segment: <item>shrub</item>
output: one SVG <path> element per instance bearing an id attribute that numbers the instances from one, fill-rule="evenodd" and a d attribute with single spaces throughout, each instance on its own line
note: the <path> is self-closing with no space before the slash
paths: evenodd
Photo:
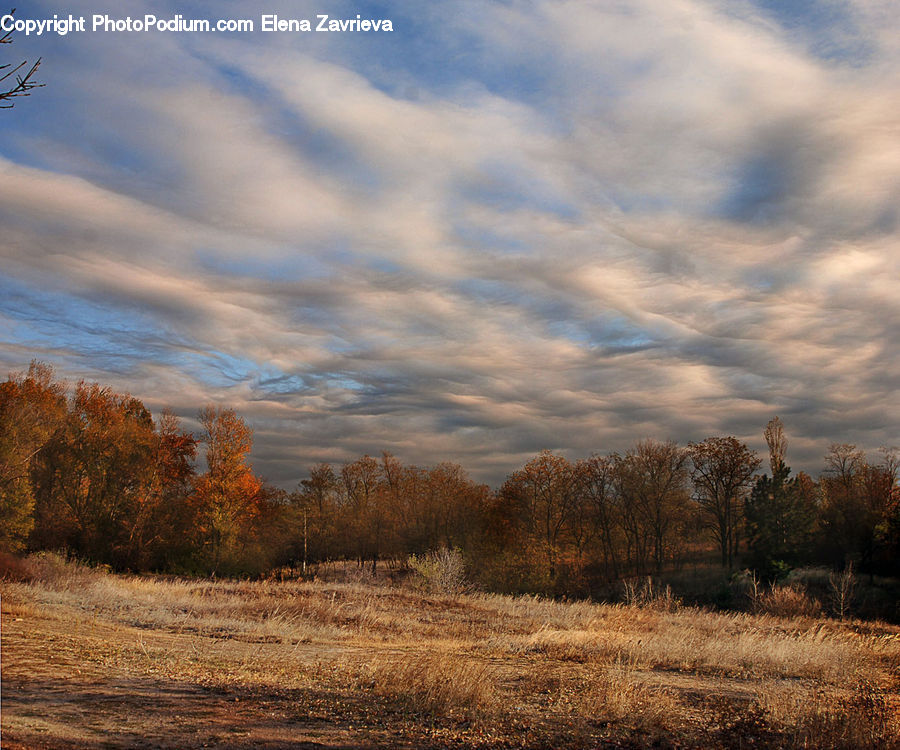
<path id="1" fill-rule="evenodd" d="M 442 548 L 420 556 L 412 555 L 408 558 L 407 565 L 419 575 L 422 582 L 429 591 L 442 594 L 457 594 L 466 591 L 469 587 L 465 572 L 465 568 L 462 555 L 459 549 Z"/>
<path id="2" fill-rule="evenodd" d="M 849 616 L 855 592 L 856 582 L 851 562 L 844 571 L 838 573 L 832 572 L 829 577 L 829 591 L 832 611 L 835 616 L 842 620 Z"/>
<path id="3" fill-rule="evenodd" d="M 72 557 L 67 557 L 64 553 L 49 551 L 41 551 L 28 556 L 24 561 L 25 571 L 23 580 L 44 584 L 49 588 L 62 591 L 67 590 L 76 590 L 88 584 L 102 579 L 103 575 L 109 572 L 109 566 L 90 566 Z"/>
<path id="4" fill-rule="evenodd" d="M 19 581 L 27 581 L 31 579 L 31 569 L 27 562 L 23 559 L 17 556 L 7 552 L 0 551 L 0 580 Z"/>
<path id="5" fill-rule="evenodd" d="M 766 591 L 755 585 L 751 591 L 751 600 L 753 611 L 759 614 L 767 614 L 785 618 L 800 617 L 818 617 L 821 613 L 821 604 L 816 600 L 808 595 L 803 587 L 795 585 L 779 585 L 775 584 Z"/>

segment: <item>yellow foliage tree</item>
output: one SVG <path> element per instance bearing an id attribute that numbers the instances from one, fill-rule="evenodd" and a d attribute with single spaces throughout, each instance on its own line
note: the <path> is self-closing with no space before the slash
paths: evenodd
<path id="1" fill-rule="evenodd" d="M 219 409 L 209 406 L 200 411 L 199 418 L 203 430 L 200 440 L 206 444 L 207 471 L 198 477 L 195 483 L 194 497 L 202 544 L 207 554 L 207 563 L 211 573 L 219 572 L 222 566 L 233 563 L 260 513 L 261 483 L 254 475 L 246 460 L 252 446 L 252 429 L 231 409 Z"/>

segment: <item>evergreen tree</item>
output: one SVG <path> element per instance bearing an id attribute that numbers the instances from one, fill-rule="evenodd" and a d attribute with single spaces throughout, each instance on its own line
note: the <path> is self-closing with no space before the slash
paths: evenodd
<path id="1" fill-rule="evenodd" d="M 782 576 L 792 567 L 808 557 L 813 535 L 817 510 L 815 484 L 808 476 L 802 473 L 792 479 L 790 468 L 782 461 L 775 461 L 772 476 L 764 475 L 758 479 L 745 505 L 746 532 L 748 551 L 748 564 L 766 578 L 773 579 Z"/>

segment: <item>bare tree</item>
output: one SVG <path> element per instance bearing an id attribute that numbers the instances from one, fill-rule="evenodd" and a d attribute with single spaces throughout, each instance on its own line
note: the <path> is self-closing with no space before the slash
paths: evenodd
<path id="1" fill-rule="evenodd" d="M 785 436 L 783 423 L 777 415 L 767 424 L 764 434 L 765 439 L 769 449 L 771 470 L 774 477 L 778 471 L 780 466 L 784 465 L 786 455 L 787 441 Z"/>
<path id="2" fill-rule="evenodd" d="M 620 531 L 614 492 L 614 464 L 612 459 L 594 455 L 589 458 L 578 462 L 575 467 L 577 482 L 578 497 L 577 504 L 581 509 L 577 520 L 584 519 L 587 531 L 579 536 L 584 544 L 595 544 L 600 554 L 606 574 L 612 581 L 619 578 Z"/>
<path id="3" fill-rule="evenodd" d="M 687 516 L 689 475 L 687 466 L 688 454 L 673 441 L 642 440 L 623 456 L 613 455 L 613 485 L 626 542 L 628 557 L 639 574 L 647 573 L 647 564 L 652 560 L 657 573 L 661 572 L 666 558 L 672 559 L 679 540 L 679 528 Z"/>
<path id="4" fill-rule="evenodd" d="M 759 458 L 743 443 L 736 438 L 730 437 L 710 437 L 700 443 L 689 443 L 688 450 L 693 466 L 691 474 L 694 485 L 696 499 L 702 511 L 707 526 L 720 546 L 722 566 L 731 569 L 738 546 L 738 532 L 743 520 L 743 503 L 752 485 L 754 474 L 761 463 Z"/>
<path id="5" fill-rule="evenodd" d="M 28 96 L 33 88 L 44 86 L 33 79 L 41 63 L 41 57 L 29 66 L 28 61 L 23 61 L 17 65 L 11 64 L 0 65 L 0 108 L 10 108 L 14 105 L 13 98 L 21 96 Z M 12 44 L 12 31 L 7 31 L 0 39 L 0 44 Z M 15 8 L 9 12 L 10 16 L 14 14 Z"/>
<path id="6" fill-rule="evenodd" d="M 534 553 L 542 556 L 550 582 L 556 579 L 561 551 L 567 540 L 568 527 L 577 497 L 575 467 L 565 458 L 546 450 L 531 460 L 520 470 L 510 475 L 500 490 L 500 495 L 520 510 L 521 518 L 534 546 Z"/>

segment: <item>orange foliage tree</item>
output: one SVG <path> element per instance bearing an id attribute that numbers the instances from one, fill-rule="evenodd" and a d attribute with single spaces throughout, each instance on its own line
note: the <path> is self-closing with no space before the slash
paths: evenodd
<path id="1" fill-rule="evenodd" d="M 140 569 L 171 569 L 181 566 L 191 556 L 190 541 L 194 521 L 189 500 L 195 474 L 194 463 L 197 441 L 191 433 L 182 430 L 178 418 L 166 409 L 156 421 L 153 462 L 148 491 L 142 494 L 130 524 L 129 543 L 131 566 Z"/>
<path id="2" fill-rule="evenodd" d="M 52 368 L 42 363 L 32 362 L 26 375 L 10 375 L 8 380 L 0 385 L 0 549 L 17 550 L 23 546 L 34 524 L 33 511 L 35 500 L 31 473 L 36 457 L 63 422 L 66 411 L 65 386 L 54 381 Z"/>
<path id="3" fill-rule="evenodd" d="M 224 568 L 235 565 L 261 511 L 261 482 L 255 477 L 246 461 L 252 446 L 252 431 L 233 409 L 219 409 L 209 406 L 200 411 L 199 420 L 203 431 L 200 439 L 206 446 L 206 472 L 197 477 L 194 489 L 197 529 L 205 563 L 212 575 Z"/>
<path id="4" fill-rule="evenodd" d="M 80 382 L 76 387 L 63 423 L 38 455 L 33 474 L 37 489 L 35 537 L 40 546 L 53 547 L 64 546 L 82 556 L 119 567 L 133 567 L 133 527 L 141 506 L 152 491 L 156 437 L 151 416 L 140 400 L 97 385 Z"/>

